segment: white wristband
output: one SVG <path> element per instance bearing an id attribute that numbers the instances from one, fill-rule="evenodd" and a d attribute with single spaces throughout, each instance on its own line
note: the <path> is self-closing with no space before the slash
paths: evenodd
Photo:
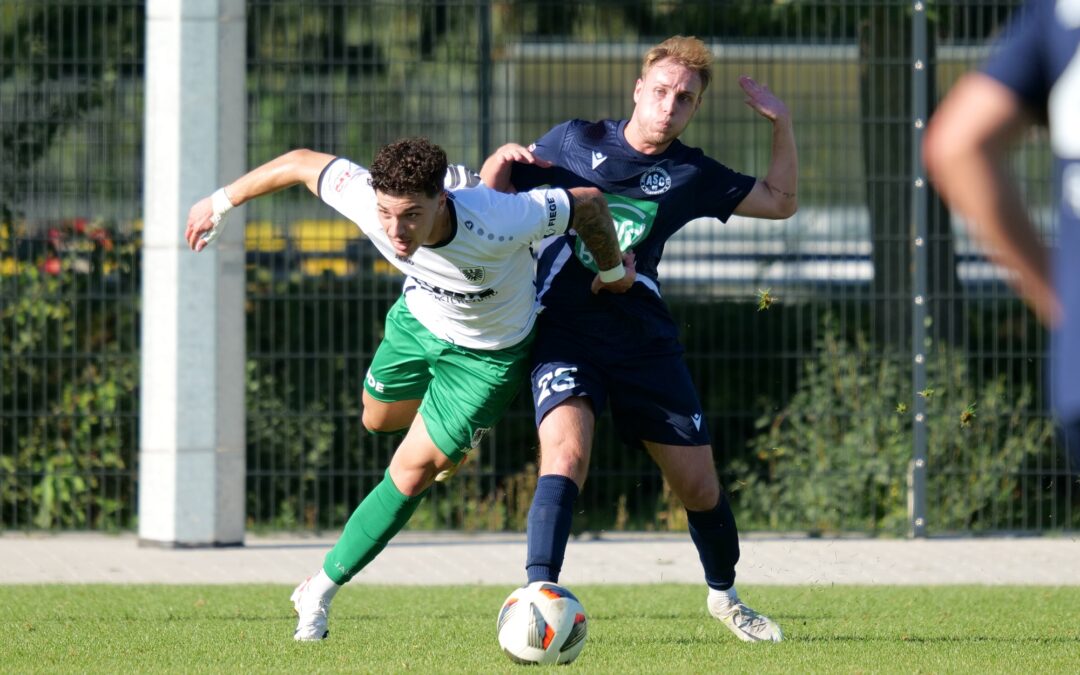
<path id="1" fill-rule="evenodd" d="M 599 271 L 598 276 L 602 283 L 611 283 L 619 280 L 625 277 L 626 273 L 625 268 L 621 261 L 616 267 L 606 270 Z"/>
<path id="2" fill-rule="evenodd" d="M 226 192 L 224 186 L 215 191 L 211 196 L 211 203 L 214 217 L 218 220 L 234 207 Z"/>
<path id="3" fill-rule="evenodd" d="M 234 206 L 227 194 L 224 188 L 220 188 L 211 195 L 211 200 L 212 212 L 210 220 L 214 227 L 210 230 L 202 235 L 201 239 L 208 244 L 214 241 L 220 234 L 224 227 L 224 217 Z"/>

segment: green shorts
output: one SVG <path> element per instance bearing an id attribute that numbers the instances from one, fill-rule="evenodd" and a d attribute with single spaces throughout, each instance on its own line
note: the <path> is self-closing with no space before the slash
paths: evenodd
<path id="1" fill-rule="evenodd" d="M 517 345 L 502 350 L 482 350 L 459 347 L 436 337 L 410 313 L 402 296 L 387 313 L 383 340 L 377 349 L 365 379 L 365 389 L 370 396 L 381 402 L 421 399 L 419 411 L 423 417 L 428 433 L 438 448 L 457 464 L 468 451 L 476 447 L 484 435 L 502 416 L 521 387 L 529 366 L 529 356 L 534 333 Z"/>

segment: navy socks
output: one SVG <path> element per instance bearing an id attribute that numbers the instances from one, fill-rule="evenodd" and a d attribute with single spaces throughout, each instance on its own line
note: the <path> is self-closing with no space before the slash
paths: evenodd
<path id="1" fill-rule="evenodd" d="M 538 581 L 548 581 L 557 584 L 565 554 L 566 545 L 570 534 L 573 514 L 573 504 L 579 492 L 576 482 L 569 478 L 553 474 L 539 477 L 528 516 L 527 529 L 527 555 L 526 568 L 529 584 Z"/>
<path id="2" fill-rule="evenodd" d="M 711 589 L 726 590 L 733 586 L 735 579 L 735 567 L 740 555 L 737 529 L 734 516 L 725 495 L 721 494 L 718 504 L 709 511 L 687 511 L 691 537 L 698 550 L 705 573 L 706 582 Z"/>

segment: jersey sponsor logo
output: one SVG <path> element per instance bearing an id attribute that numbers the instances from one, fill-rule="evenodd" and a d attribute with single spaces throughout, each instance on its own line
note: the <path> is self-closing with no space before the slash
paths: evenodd
<path id="1" fill-rule="evenodd" d="M 556 232 L 556 226 L 558 215 L 558 209 L 554 197 L 548 195 L 546 196 L 547 216 L 547 226 L 545 232 L 545 236 L 548 236 Z"/>
<path id="2" fill-rule="evenodd" d="M 574 389 L 577 384 L 573 374 L 577 372 L 577 367 L 558 367 L 553 370 L 542 374 L 537 378 L 536 385 L 539 390 L 536 400 L 535 405 L 539 406 L 543 401 L 554 393 L 568 391 Z"/>
<path id="3" fill-rule="evenodd" d="M 460 305 L 468 305 L 483 302 L 496 295 L 498 292 L 490 288 L 475 292 L 461 292 L 444 289 L 417 278 L 410 278 L 420 288 L 426 291 L 439 301 L 451 304 Z"/>
<path id="4" fill-rule="evenodd" d="M 629 250 L 647 237 L 655 220 L 660 205 L 656 202 L 630 198 L 617 195 L 605 194 L 612 217 L 621 251 Z M 575 243 L 575 255 L 591 271 L 599 271 L 591 252 L 579 237 Z"/>
<path id="5" fill-rule="evenodd" d="M 369 387 L 378 393 L 384 393 L 384 383 L 376 381 L 369 369 L 366 375 L 366 381 Z"/>
<path id="6" fill-rule="evenodd" d="M 486 276 L 486 271 L 484 267 L 467 267 L 463 268 L 459 268 L 466 280 L 473 283 L 482 283 Z"/>
<path id="7" fill-rule="evenodd" d="M 602 153 L 598 151 L 592 151 L 591 169 L 596 170 L 608 157 Z"/>
<path id="8" fill-rule="evenodd" d="M 659 166 L 654 166 L 647 170 L 642 176 L 640 180 L 640 187 L 643 192 L 648 195 L 653 196 L 662 194 L 671 188 L 672 182 L 670 175 L 665 169 Z"/>

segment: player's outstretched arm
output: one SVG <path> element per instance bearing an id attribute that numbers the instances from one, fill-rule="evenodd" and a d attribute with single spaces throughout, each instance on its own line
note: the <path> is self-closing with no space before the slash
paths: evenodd
<path id="1" fill-rule="evenodd" d="M 736 208 L 734 213 L 745 216 L 776 219 L 788 218 L 797 211 L 798 160 L 791 115 L 787 106 L 764 85 L 758 83 L 748 76 L 741 76 L 738 81 L 746 96 L 744 103 L 773 124 L 771 157 L 769 167 L 765 177 L 757 181 L 751 191 Z"/>
<path id="2" fill-rule="evenodd" d="M 500 192 L 516 192 L 510 180 L 513 162 L 535 165 L 546 168 L 553 164 L 536 156 L 530 149 L 515 143 L 508 143 L 497 149 L 485 162 L 480 171 L 480 178 L 485 185 Z"/>
<path id="3" fill-rule="evenodd" d="M 332 155 L 299 148 L 284 154 L 260 166 L 192 206 L 189 212 L 185 234 L 189 247 L 196 252 L 203 250 L 221 231 L 225 216 L 230 209 L 253 199 L 303 182 L 313 194 L 318 194 L 318 183 L 322 170 L 336 157 Z"/>
<path id="4" fill-rule="evenodd" d="M 632 263 L 628 268 L 623 262 L 623 256 L 607 202 L 602 193 L 596 188 L 579 187 L 568 190 L 574 201 L 574 215 L 571 224 L 594 258 L 600 271 L 593 283 L 592 288 L 594 293 L 601 289 L 617 293 L 625 292 L 633 285 L 635 273 Z"/>
<path id="5" fill-rule="evenodd" d="M 995 79 L 980 73 L 963 76 L 942 102 L 928 125 L 923 148 L 925 164 L 938 192 L 953 209 L 962 214 L 973 237 L 979 241 L 996 262 L 1016 273 L 1009 281 L 1044 323 L 1051 326 L 1060 318 L 1061 308 L 1050 277 L 1047 249 L 1025 208 L 1018 186 L 1008 171 L 1008 149 L 1032 120 L 1014 93 Z"/>

